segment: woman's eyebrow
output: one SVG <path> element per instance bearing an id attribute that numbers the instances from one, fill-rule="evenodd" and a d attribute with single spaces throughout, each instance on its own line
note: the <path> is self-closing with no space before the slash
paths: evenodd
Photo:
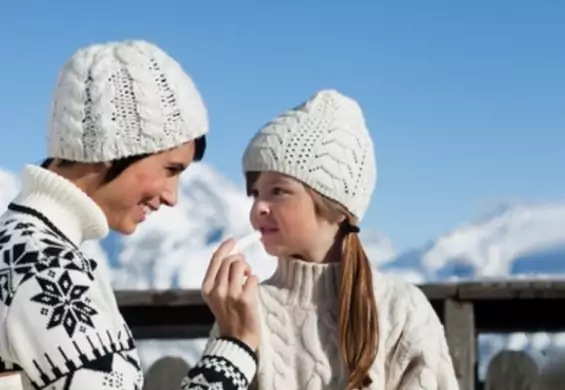
<path id="1" fill-rule="evenodd" d="M 180 172 L 184 171 L 187 167 L 184 163 L 176 162 L 171 162 L 173 163 L 169 163 L 168 166 L 170 168 L 172 168 L 179 171 Z"/>

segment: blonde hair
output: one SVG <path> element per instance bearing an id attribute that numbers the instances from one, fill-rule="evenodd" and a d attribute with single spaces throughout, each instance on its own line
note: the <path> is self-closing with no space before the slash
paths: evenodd
<path id="1" fill-rule="evenodd" d="M 369 373 L 377 354 L 379 342 L 378 312 L 374 292 L 371 266 L 358 235 L 354 233 L 349 233 L 344 236 L 341 249 L 340 267 L 339 316 L 338 326 L 340 354 L 349 374 L 346 390 L 351 390 L 369 386 L 372 382 Z M 338 223 L 345 214 L 346 220 L 340 224 L 343 230 L 357 225 L 356 219 L 340 204 L 320 194 L 307 185 L 303 184 L 312 198 L 318 215 L 328 221 Z M 247 194 L 250 194 L 253 186 L 259 176 L 260 172 L 247 172 L 246 177 Z"/>

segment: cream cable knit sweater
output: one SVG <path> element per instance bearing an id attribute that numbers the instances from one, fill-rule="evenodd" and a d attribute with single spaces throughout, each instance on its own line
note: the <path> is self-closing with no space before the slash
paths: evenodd
<path id="1" fill-rule="evenodd" d="M 280 259 L 276 272 L 270 279 L 262 283 L 260 293 L 263 331 L 259 354 L 259 369 L 252 388 L 263 390 L 345 390 L 346 374 L 339 355 L 337 329 L 337 303 L 339 279 L 339 264 L 315 264 L 293 259 Z M 458 386 L 442 325 L 426 297 L 416 286 L 374 272 L 374 285 L 380 320 L 380 344 L 377 358 L 370 373 L 374 383 L 367 389 L 374 390 L 457 390 Z M 214 326 L 212 337 L 218 332 Z"/>

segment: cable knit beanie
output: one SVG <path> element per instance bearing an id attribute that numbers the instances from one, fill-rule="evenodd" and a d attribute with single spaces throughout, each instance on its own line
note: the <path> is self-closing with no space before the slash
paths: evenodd
<path id="1" fill-rule="evenodd" d="M 144 41 L 135 40 L 92 45 L 77 51 L 60 71 L 51 109 L 48 137 L 48 157 L 81 162 L 106 162 L 135 155 L 155 153 L 179 146 L 208 133 L 208 121 L 206 109 L 199 93 L 193 82 L 177 62 L 156 46 Z"/>
<path id="2" fill-rule="evenodd" d="M 362 110 L 354 100 L 333 90 L 324 90 L 316 93 L 307 101 L 298 107 L 284 113 L 265 125 L 251 140 L 244 154 L 243 161 L 244 172 L 259 171 L 273 171 L 288 175 L 306 184 L 325 196 L 341 204 L 360 221 L 368 207 L 376 182 L 376 165 L 372 141 L 366 126 Z"/>

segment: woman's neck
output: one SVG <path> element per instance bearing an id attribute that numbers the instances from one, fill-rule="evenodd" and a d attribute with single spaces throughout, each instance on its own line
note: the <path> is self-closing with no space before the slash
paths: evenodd
<path id="1" fill-rule="evenodd" d="M 27 165 L 23 171 L 21 190 L 13 202 L 18 205 L 33 209 L 41 214 L 57 227 L 65 236 L 78 246 L 85 240 L 100 239 L 107 235 L 109 228 L 105 214 L 92 199 L 73 183 L 54 172 L 32 165 Z"/>

